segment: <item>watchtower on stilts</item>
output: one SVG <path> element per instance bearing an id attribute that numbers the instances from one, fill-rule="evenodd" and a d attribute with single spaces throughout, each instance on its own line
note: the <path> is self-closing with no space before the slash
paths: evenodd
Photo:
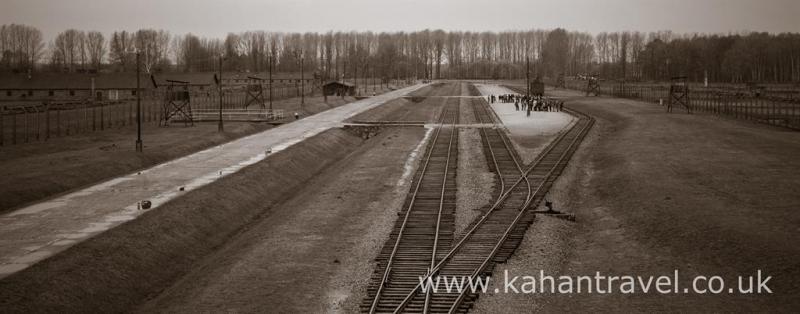
<path id="1" fill-rule="evenodd" d="M 259 105 L 261 109 L 266 109 L 266 102 L 264 96 L 264 82 L 266 80 L 258 77 L 248 76 L 249 81 L 246 87 L 246 95 L 243 109 L 248 109 L 250 105 L 254 104 Z"/>
<path id="2" fill-rule="evenodd" d="M 599 94 L 599 89 L 600 87 L 599 82 L 599 78 L 597 75 L 593 75 L 588 77 L 587 82 L 586 96 L 590 96 L 590 94 L 594 94 L 594 96 L 598 96 Z"/>
<path id="3" fill-rule="evenodd" d="M 166 80 L 165 93 L 164 101 L 162 107 L 162 118 L 158 125 L 163 126 L 168 126 L 171 121 L 183 121 L 185 126 L 192 126 L 194 125 L 191 102 L 191 96 L 188 89 L 190 83 L 186 81 L 172 80 Z M 152 79 L 153 83 L 156 88 L 159 87 L 154 78 Z"/>
<path id="4" fill-rule="evenodd" d="M 680 105 L 686 108 L 687 113 L 691 114 L 691 110 L 689 94 L 689 87 L 687 83 L 687 77 L 685 76 L 672 77 L 669 92 L 669 99 L 667 105 L 667 112 L 672 112 L 672 107 L 676 105 Z"/>

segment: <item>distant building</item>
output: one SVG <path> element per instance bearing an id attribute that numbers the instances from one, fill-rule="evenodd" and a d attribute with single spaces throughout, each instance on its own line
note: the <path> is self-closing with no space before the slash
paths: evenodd
<path id="1" fill-rule="evenodd" d="M 355 95 L 355 85 L 345 82 L 336 81 L 332 81 L 327 83 L 323 85 L 323 91 L 324 95 L 329 96 L 351 96 Z"/>
<path id="2" fill-rule="evenodd" d="M 108 74 L 55 73 L 39 73 L 31 76 L 23 75 L 0 75 L 0 101 L 36 101 L 59 100 L 84 100 L 88 99 L 103 100 L 117 100 L 132 99 L 136 97 L 136 75 Z M 148 82 L 147 78 L 143 77 L 143 84 Z"/>
<path id="3" fill-rule="evenodd" d="M 114 101 L 130 100 L 136 98 L 136 75 L 129 73 L 110 73 L 96 74 L 74 73 L 37 73 L 30 77 L 26 75 L 0 75 L 0 101 L 71 101 L 91 99 L 101 101 L 107 100 Z M 166 80 L 188 81 L 190 83 L 180 88 L 193 92 L 205 92 L 213 89 L 213 76 L 209 74 L 157 74 L 154 81 L 162 88 L 170 84 Z M 149 75 L 141 75 L 140 80 L 141 91 L 146 94 L 154 90 L 154 82 Z"/>

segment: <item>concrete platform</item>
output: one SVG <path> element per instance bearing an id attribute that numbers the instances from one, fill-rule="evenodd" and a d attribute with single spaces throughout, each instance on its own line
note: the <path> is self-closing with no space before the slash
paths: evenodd
<path id="1" fill-rule="evenodd" d="M 542 112 L 532 111 L 530 117 L 526 117 L 526 112 L 522 110 L 516 111 L 513 103 L 496 103 L 490 105 L 507 129 L 511 135 L 526 136 L 547 136 L 557 134 L 573 122 L 574 118 L 570 115 L 563 112 Z M 478 89 L 485 97 L 489 95 L 518 94 L 515 92 L 502 86 L 493 84 L 475 84 Z"/>
<path id="2" fill-rule="evenodd" d="M 269 154 L 277 152 L 328 129 L 341 126 L 346 119 L 396 98 L 401 97 L 426 85 L 416 85 L 358 101 L 339 107 L 259 133 L 158 165 L 140 172 L 127 175 L 14 211 L 0 216 L 0 278 L 10 275 L 88 238 L 101 233 L 122 223 L 136 218 L 141 214 L 181 195 L 267 158 Z M 152 201 L 152 207 L 147 210 L 139 210 L 138 203 L 144 200 Z"/>

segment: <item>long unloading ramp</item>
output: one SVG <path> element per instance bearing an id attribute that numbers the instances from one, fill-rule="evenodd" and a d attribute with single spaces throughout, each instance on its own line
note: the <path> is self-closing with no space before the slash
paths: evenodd
<path id="1" fill-rule="evenodd" d="M 110 229 L 126 221 L 136 219 L 139 215 L 183 194 L 265 159 L 269 155 L 329 129 L 341 126 L 346 119 L 417 90 L 426 85 L 418 84 L 384 94 L 364 99 L 316 114 L 309 117 L 214 147 L 134 173 L 116 178 L 8 213 L 0 215 L 0 278 L 10 275 L 88 238 Z M 144 200 L 151 201 L 151 207 L 146 210 L 140 209 L 139 202 Z"/>

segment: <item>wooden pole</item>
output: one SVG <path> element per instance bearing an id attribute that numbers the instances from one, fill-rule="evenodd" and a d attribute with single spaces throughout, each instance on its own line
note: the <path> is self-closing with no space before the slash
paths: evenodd
<path id="1" fill-rule="evenodd" d="M 17 119 L 16 114 L 17 116 L 16 112 L 13 112 L 12 119 L 12 144 L 16 144 L 17 132 L 17 125 L 16 121 Z"/>
<path id="2" fill-rule="evenodd" d="M 274 55 L 270 54 L 268 62 L 269 62 L 269 107 L 271 115 L 274 111 L 273 110 L 273 86 L 272 73 L 273 61 Z"/>
<path id="3" fill-rule="evenodd" d="M 29 135 L 28 118 L 28 114 L 27 109 L 25 109 L 24 116 L 24 125 L 23 123 L 24 135 L 25 143 L 28 143 L 29 139 Z"/>
<path id="4" fill-rule="evenodd" d="M 4 105 L 0 105 L 0 146 L 4 146 L 4 127 L 5 127 L 4 123 L 5 117 L 4 113 L 5 111 L 5 107 Z"/>
<path id="5" fill-rule="evenodd" d="M 141 130 L 141 121 L 142 123 L 141 114 L 141 98 L 140 75 L 140 52 L 137 51 L 136 58 L 137 63 L 136 80 L 137 84 L 136 89 L 136 99 L 137 97 L 136 106 L 136 111 L 137 133 L 137 139 L 135 143 L 135 147 L 137 152 L 143 152 L 143 146 Z"/>
<path id="6" fill-rule="evenodd" d="M 223 68 L 222 69 L 223 63 L 223 58 L 221 55 L 219 58 L 219 95 L 220 93 L 219 101 L 219 105 L 218 128 L 218 132 L 222 132 L 224 131 L 224 127 L 222 117 L 222 108 L 223 102 L 222 98 L 223 94 L 223 90 L 222 86 L 223 82 L 222 72 Z"/>
<path id="7" fill-rule="evenodd" d="M 101 131 L 104 130 L 105 126 L 104 120 L 104 106 L 103 102 L 100 102 L 100 129 Z"/>
<path id="8" fill-rule="evenodd" d="M 48 103 L 46 104 L 45 105 L 45 124 L 46 128 L 45 133 L 45 140 L 48 140 L 50 137 L 50 118 L 49 107 L 49 103 Z"/>

